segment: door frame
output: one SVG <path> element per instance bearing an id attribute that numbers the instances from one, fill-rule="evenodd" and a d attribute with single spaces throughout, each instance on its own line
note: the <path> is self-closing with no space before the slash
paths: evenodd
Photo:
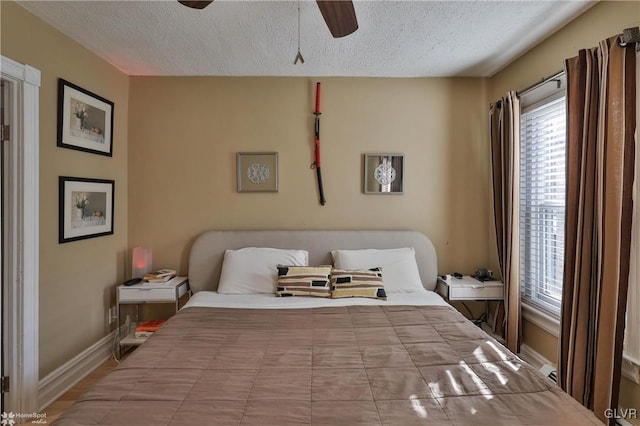
<path id="1" fill-rule="evenodd" d="M 38 411 L 39 355 L 39 129 L 39 90 L 42 76 L 38 69 L 1 56 L 1 77 L 11 83 L 11 139 L 8 151 L 9 172 L 7 189 L 9 204 L 5 209 L 7 223 L 6 285 L 4 294 L 7 324 L 5 353 L 6 359 L 4 374 L 10 377 L 10 390 L 5 396 L 5 410 L 17 413 L 33 413 Z"/>

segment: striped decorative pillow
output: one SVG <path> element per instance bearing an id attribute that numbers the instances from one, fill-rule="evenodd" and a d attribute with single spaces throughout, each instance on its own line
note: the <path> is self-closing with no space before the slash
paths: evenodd
<path id="1" fill-rule="evenodd" d="M 382 269 L 379 267 L 366 270 L 351 270 L 333 269 L 331 272 L 331 298 L 362 297 L 373 298 L 386 300 L 387 296 L 383 286 L 382 273 Z"/>
<path id="2" fill-rule="evenodd" d="M 317 267 L 301 266 L 288 266 L 278 265 L 278 277 L 276 295 L 281 297 L 288 296 L 298 296 L 331 297 L 331 292 L 329 282 L 329 278 L 331 271 L 331 266 L 321 266 Z"/>

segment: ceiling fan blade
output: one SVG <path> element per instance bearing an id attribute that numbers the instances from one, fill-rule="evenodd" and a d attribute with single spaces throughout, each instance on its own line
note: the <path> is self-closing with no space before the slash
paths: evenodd
<path id="1" fill-rule="evenodd" d="M 213 0 L 204 1 L 194 1 L 178 0 L 178 2 L 185 6 L 196 9 L 203 9 L 213 2 Z"/>
<path id="2" fill-rule="evenodd" d="M 358 29 L 358 24 L 353 4 L 351 0 L 316 0 L 317 4 L 330 31 L 334 38 L 338 38 L 346 36 L 354 32 Z"/>

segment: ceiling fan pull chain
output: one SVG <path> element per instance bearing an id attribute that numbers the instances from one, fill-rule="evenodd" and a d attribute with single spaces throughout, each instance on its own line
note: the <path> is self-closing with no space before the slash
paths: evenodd
<path id="1" fill-rule="evenodd" d="M 294 61 L 294 65 L 298 63 L 299 60 L 303 65 L 305 61 L 300 51 L 300 0 L 298 0 L 297 4 L 298 18 L 298 47 L 297 54 Z"/>

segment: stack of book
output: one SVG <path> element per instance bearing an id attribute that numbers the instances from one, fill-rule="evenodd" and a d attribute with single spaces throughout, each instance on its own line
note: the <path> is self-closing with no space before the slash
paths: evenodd
<path id="1" fill-rule="evenodd" d="M 177 271 L 169 269 L 160 269 L 152 272 L 150 272 L 144 275 L 144 281 L 151 283 L 159 283 L 166 282 L 173 278 L 177 275 Z"/>
<path id="2" fill-rule="evenodd" d="M 148 338 L 164 324 L 167 320 L 146 320 L 141 322 L 136 326 L 135 331 L 135 338 Z"/>

